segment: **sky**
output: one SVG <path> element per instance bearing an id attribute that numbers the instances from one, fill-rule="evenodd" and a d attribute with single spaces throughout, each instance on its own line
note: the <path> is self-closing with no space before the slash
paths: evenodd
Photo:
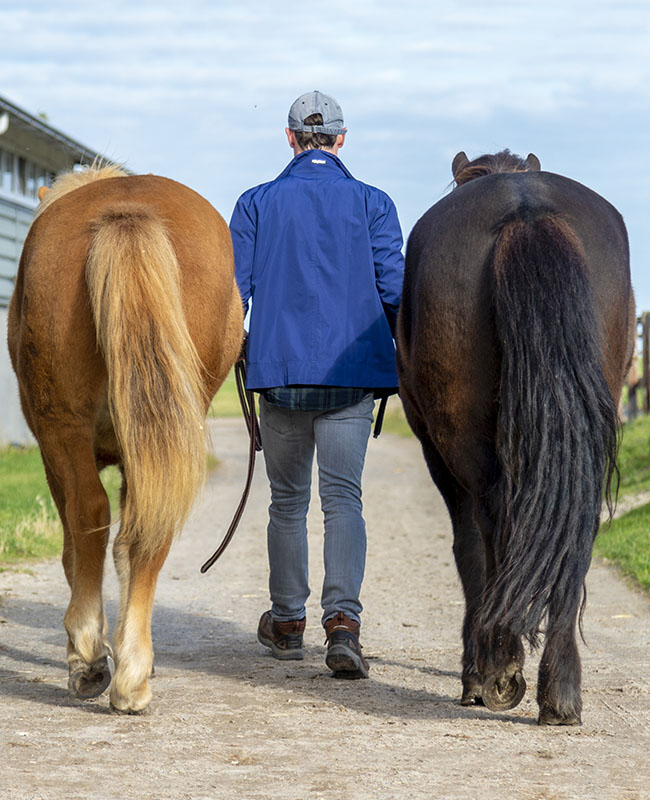
<path id="1" fill-rule="evenodd" d="M 524 156 L 534 151 L 545 169 L 580 181 L 607 198 L 624 216 L 630 238 L 633 282 L 639 311 L 650 309 L 650 0 L 328 0 L 316 8 L 314 3 L 274 3 L 267 0 L 120 0 L 97 3 L 75 0 L 0 0 L 0 95 L 33 114 L 46 113 L 49 123 L 78 141 L 137 172 L 152 172 L 179 180 L 204 195 L 228 220 L 238 196 L 247 188 L 275 177 L 292 157 L 284 133 L 289 106 L 298 95 L 316 88 L 334 96 L 343 108 L 348 135 L 340 155 L 355 177 L 388 191 L 397 207 L 405 238 L 419 217 L 450 190 L 452 156 L 463 149 L 470 158 L 507 148 Z"/>

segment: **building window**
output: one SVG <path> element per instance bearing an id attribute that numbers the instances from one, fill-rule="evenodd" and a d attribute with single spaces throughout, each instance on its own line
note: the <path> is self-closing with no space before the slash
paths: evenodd
<path id="1" fill-rule="evenodd" d="M 36 193 L 43 186 L 49 186 L 51 182 L 47 171 L 44 168 L 36 166 L 35 169 Z"/>
<path id="2" fill-rule="evenodd" d="M 15 191 L 22 195 L 26 195 L 26 160 L 22 157 L 18 157 L 17 161 L 18 163 L 17 177 L 18 181 Z"/>
<path id="3" fill-rule="evenodd" d="M 14 166 L 15 156 L 11 153 L 0 149 L 0 189 L 5 192 L 10 193 L 15 192 L 14 183 Z"/>
<path id="4" fill-rule="evenodd" d="M 0 148 L 0 192 L 8 194 L 19 195 L 35 200 L 39 187 L 46 185 L 50 185 L 52 181 L 52 176 L 46 169 L 37 165 L 29 160 L 8 151 Z"/>
<path id="5" fill-rule="evenodd" d="M 36 166 L 31 162 L 26 160 L 25 177 L 25 193 L 28 197 L 35 198 L 36 196 Z"/>

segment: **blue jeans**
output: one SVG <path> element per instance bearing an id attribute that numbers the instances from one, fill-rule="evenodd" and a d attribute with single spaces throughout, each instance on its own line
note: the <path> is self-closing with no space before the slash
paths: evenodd
<path id="1" fill-rule="evenodd" d="M 269 584 L 273 618 L 281 622 L 305 618 L 305 604 L 310 592 L 308 578 L 308 550 L 306 518 L 310 500 L 313 457 L 316 449 L 321 503 L 324 519 L 324 580 L 321 598 L 323 622 L 341 611 L 359 622 L 362 609 L 359 596 L 365 568 L 366 534 L 361 501 L 361 479 L 374 408 L 373 395 L 368 393 L 357 405 L 329 411 L 298 411 L 275 406 L 260 397 L 260 421 L 266 468 L 271 488 L 271 500 L 267 538 L 270 572 Z"/>

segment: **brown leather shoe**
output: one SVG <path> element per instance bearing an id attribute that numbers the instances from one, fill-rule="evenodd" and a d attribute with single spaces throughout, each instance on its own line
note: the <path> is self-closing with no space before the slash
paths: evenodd
<path id="1" fill-rule="evenodd" d="M 342 612 L 338 612 L 336 616 L 327 620 L 325 624 L 328 648 L 326 658 L 326 664 L 337 676 L 351 678 L 367 678 L 369 669 L 368 664 L 362 653 L 362 648 L 359 642 L 359 634 L 360 626 L 358 622 L 348 617 Z"/>
<path id="2" fill-rule="evenodd" d="M 282 660 L 300 660 L 304 658 L 302 647 L 303 633 L 305 629 L 306 619 L 283 622 L 276 621 L 272 618 L 270 610 L 262 614 L 258 626 L 257 639 L 264 646 L 270 648 L 274 658 Z"/>

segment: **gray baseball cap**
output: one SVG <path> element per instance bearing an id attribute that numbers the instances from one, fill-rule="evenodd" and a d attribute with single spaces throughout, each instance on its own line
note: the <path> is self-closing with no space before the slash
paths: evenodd
<path id="1" fill-rule="evenodd" d="M 291 106 L 288 117 L 288 128 L 293 131 L 304 131 L 316 133 L 323 133 L 333 135 L 345 134 L 347 130 L 344 126 L 342 109 L 334 98 L 315 90 L 299 97 Z M 323 125 L 305 125 L 304 120 L 311 115 L 319 112 L 323 119 Z"/>

